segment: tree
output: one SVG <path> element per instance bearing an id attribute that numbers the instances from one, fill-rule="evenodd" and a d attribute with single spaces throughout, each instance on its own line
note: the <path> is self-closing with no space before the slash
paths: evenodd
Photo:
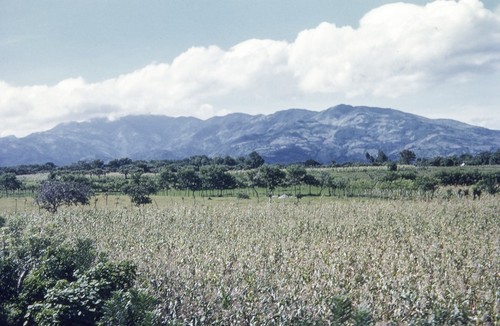
<path id="1" fill-rule="evenodd" d="M 123 166 L 130 165 L 134 162 L 129 158 L 122 158 L 120 159 L 116 159 L 112 160 L 107 164 L 110 169 L 111 170 L 116 172 Z"/>
<path id="2" fill-rule="evenodd" d="M 319 182 L 320 190 L 319 195 L 321 196 L 322 193 L 325 188 L 328 188 L 331 196 L 331 189 L 333 185 L 334 178 L 333 177 L 330 173 L 325 171 L 321 171 L 319 177 Z"/>
<path id="3" fill-rule="evenodd" d="M 426 176 L 420 176 L 415 179 L 414 184 L 415 188 L 420 191 L 424 193 L 429 193 L 433 194 L 436 189 L 438 184 L 438 180 L 434 178 Z"/>
<path id="4" fill-rule="evenodd" d="M 159 179 L 159 186 L 160 188 L 166 190 L 168 193 L 168 190 L 174 188 L 175 185 L 177 181 L 177 177 L 176 174 L 172 168 L 166 168 L 160 172 Z"/>
<path id="5" fill-rule="evenodd" d="M 408 149 L 404 149 L 399 153 L 400 157 L 400 163 L 408 165 L 413 163 L 416 159 L 416 154 L 412 151 Z"/>
<path id="6" fill-rule="evenodd" d="M 387 156 L 382 150 L 378 150 L 378 152 L 377 156 L 375 160 L 376 163 L 382 164 L 388 161 L 388 157 Z"/>
<path id="7" fill-rule="evenodd" d="M 365 155 L 365 156 L 368 162 L 372 164 L 375 162 L 375 158 L 370 154 L 367 151 Z"/>
<path id="8" fill-rule="evenodd" d="M 234 177 L 226 172 L 225 166 L 217 165 L 213 165 L 209 166 L 205 166 L 200 169 L 200 177 L 202 181 L 202 185 L 203 189 L 208 190 L 219 190 L 219 196 L 222 196 L 222 191 L 225 189 L 234 189 L 236 185 L 236 181 Z"/>
<path id="9" fill-rule="evenodd" d="M 309 159 L 305 161 L 304 164 L 306 167 L 310 167 L 314 168 L 318 167 L 322 165 L 321 163 L 317 161 L 312 159 Z"/>
<path id="10" fill-rule="evenodd" d="M 157 192 L 157 187 L 155 183 L 151 179 L 142 177 L 142 173 L 138 172 L 133 174 L 131 180 L 127 184 L 122 187 L 122 191 L 131 198 L 131 202 L 138 206 L 151 203 L 152 201 L 149 196 Z"/>
<path id="11" fill-rule="evenodd" d="M 254 151 L 249 154 L 247 159 L 246 160 L 246 165 L 251 169 L 258 168 L 264 164 L 265 162 L 263 158 L 255 151 Z"/>
<path id="12" fill-rule="evenodd" d="M 43 182 L 37 192 L 36 201 L 39 207 L 43 208 L 52 213 L 57 212 L 58 208 L 64 205 L 70 206 L 71 205 L 76 205 L 80 204 L 85 205 L 89 204 L 89 199 L 93 194 L 92 188 L 88 183 L 84 183 L 69 181 L 48 180 Z"/>
<path id="13" fill-rule="evenodd" d="M 249 187 L 252 188 L 252 189 L 255 194 L 257 198 L 257 201 L 259 201 L 259 195 L 257 190 L 256 187 L 258 187 L 261 182 L 260 183 L 259 176 L 257 170 L 247 170 L 245 174 L 246 179 L 248 188 Z"/>
<path id="14" fill-rule="evenodd" d="M 282 184 L 286 176 L 285 172 L 281 170 L 278 166 L 272 165 L 262 165 L 259 169 L 257 176 L 257 180 L 259 181 L 260 185 L 265 186 L 269 194 L 271 194 L 277 186 Z"/>
<path id="15" fill-rule="evenodd" d="M 318 180 L 315 176 L 308 174 L 306 174 L 303 179 L 303 183 L 309 186 L 309 195 L 313 194 L 312 193 L 311 190 L 312 186 L 319 186 L 320 184 L 320 180 Z"/>
<path id="16" fill-rule="evenodd" d="M 179 188 L 185 190 L 192 191 L 193 199 L 195 196 L 195 191 L 200 190 L 202 186 L 202 181 L 197 172 L 192 165 L 187 167 L 185 167 L 178 171 L 177 180 Z"/>
<path id="17" fill-rule="evenodd" d="M 4 190 L 6 195 L 8 195 L 8 191 L 12 191 L 20 189 L 22 185 L 22 182 L 18 180 L 15 173 L 8 172 L 10 173 L 4 173 L 0 174 L 0 189 Z"/>
<path id="18" fill-rule="evenodd" d="M 294 194 L 297 195 L 297 186 L 300 186 L 301 182 L 302 184 L 307 173 L 305 168 L 303 167 L 305 166 L 294 164 L 296 165 L 291 165 L 286 168 L 286 173 L 288 181 L 290 185 L 293 185 L 294 189 Z M 300 187 L 299 190 L 300 192 Z"/>

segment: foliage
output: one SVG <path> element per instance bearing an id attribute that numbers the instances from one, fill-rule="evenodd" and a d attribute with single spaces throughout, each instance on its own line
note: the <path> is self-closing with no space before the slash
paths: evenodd
<path id="1" fill-rule="evenodd" d="M 412 151 L 408 149 L 404 149 L 399 153 L 400 159 L 400 163 L 403 164 L 407 164 L 405 165 L 412 164 L 416 159 L 416 154 Z"/>
<path id="2" fill-rule="evenodd" d="M 494 195 L 500 190 L 500 174 L 492 175 L 494 174 L 489 174 L 484 176 L 481 181 L 478 182 L 478 188 L 486 190 L 489 194 Z"/>
<path id="3" fill-rule="evenodd" d="M 9 173 L 0 173 L 0 189 L 3 189 L 7 196 L 9 191 L 17 190 L 21 188 L 22 186 L 22 182 L 18 180 L 15 174 L 11 172 Z"/>
<path id="4" fill-rule="evenodd" d="M 274 165 L 262 165 L 258 170 L 256 177 L 259 186 L 262 186 L 266 188 L 269 194 L 271 194 L 277 186 L 281 185 L 285 179 L 286 175 L 284 171 L 281 170 L 278 166 Z"/>
<path id="5" fill-rule="evenodd" d="M 453 170 L 443 170 L 439 171 L 436 175 L 441 185 L 447 186 L 448 185 L 462 185 L 469 186 L 474 184 L 480 181 L 484 177 L 478 170 L 472 171 L 465 171 L 458 169 Z"/>
<path id="6" fill-rule="evenodd" d="M 142 173 L 138 172 L 133 174 L 131 180 L 126 184 L 122 188 L 123 193 L 129 196 L 131 200 L 131 202 L 137 206 L 147 204 L 152 202 L 151 195 L 157 192 L 157 186 L 154 181 L 148 178 L 142 177 Z"/>
<path id="7" fill-rule="evenodd" d="M 202 181 L 199 175 L 193 166 L 189 166 L 179 170 L 177 176 L 178 188 L 188 190 L 192 192 L 193 198 L 195 195 L 195 191 L 200 190 L 202 186 Z"/>
<path id="8" fill-rule="evenodd" d="M 264 159 L 256 152 L 254 151 L 249 154 L 247 160 L 246 158 L 246 162 L 247 168 L 252 169 L 258 168 L 264 164 L 265 163 Z"/>
<path id="9" fill-rule="evenodd" d="M 71 181 L 47 180 L 41 184 L 37 192 L 36 201 L 38 205 L 52 213 L 57 212 L 58 208 L 63 205 L 76 205 L 80 204 L 85 205 L 89 204 L 89 198 L 92 196 L 93 192 L 91 188 L 88 184 Z"/>
<path id="10" fill-rule="evenodd" d="M 110 320 L 116 320 L 121 325 L 130 325 L 137 321 L 153 322 L 155 300 L 149 295 L 133 288 L 137 274 L 135 265 L 127 261 L 116 263 L 112 262 L 103 254 L 97 254 L 91 241 L 78 239 L 74 242 L 70 242 L 55 234 L 41 235 L 35 230 L 25 230 L 13 224 L 2 228 L 0 266 L 0 325 L 21 325 L 25 324 L 50 325 L 94 325 L 99 322 L 103 324 Z"/>
<path id="11" fill-rule="evenodd" d="M 169 189 L 173 189 L 175 186 L 177 181 L 177 177 L 176 173 L 172 167 L 168 167 L 168 168 L 163 169 L 160 173 L 158 182 L 160 189 L 169 190 Z"/>
<path id="12" fill-rule="evenodd" d="M 389 162 L 387 165 L 388 172 L 389 171 L 397 171 L 397 163 L 395 162 Z"/>
<path id="13" fill-rule="evenodd" d="M 388 157 L 383 151 L 379 149 L 377 155 L 377 157 L 375 159 L 375 163 L 382 164 L 389 161 Z"/>
<path id="14" fill-rule="evenodd" d="M 322 165 L 321 163 L 317 161 L 312 159 L 309 159 L 304 162 L 304 166 L 310 168 L 316 168 L 321 166 Z"/>
<path id="15" fill-rule="evenodd" d="M 103 326 L 106 325 L 120 326 L 137 325 L 141 325 L 148 326 L 157 324 L 157 317 L 154 310 L 156 305 L 156 301 L 154 298 L 143 291 L 139 291 L 133 288 L 127 291 L 120 290 L 114 292 L 109 300 L 104 303 L 103 310 L 103 315 L 98 324 Z"/>
<path id="16" fill-rule="evenodd" d="M 220 165 L 213 165 L 211 166 L 205 166 L 200 169 L 200 177 L 203 189 L 208 190 L 218 190 L 221 197 L 223 189 L 234 189 L 236 186 L 236 180 L 234 176 L 228 173 L 224 167 Z"/>
<path id="17" fill-rule="evenodd" d="M 433 192 L 437 189 L 438 182 L 437 180 L 431 177 L 424 176 L 420 176 L 415 179 L 415 188 L 423 192 Z"/>
<path id="18" fill-rule="evenodd" d="M 286 175 L 288 183 L 294 187 L 294 195 L 297 195 L 297 186 L 298 186 L 303 183 L 307 174 L 306 169 L 301 165 L 291 165 L 286 168 Z"/>

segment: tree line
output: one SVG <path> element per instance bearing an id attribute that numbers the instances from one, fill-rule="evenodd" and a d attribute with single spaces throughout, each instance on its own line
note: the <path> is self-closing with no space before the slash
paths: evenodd
<path id="1" fill-rule="evenodd" d="M 257 198 L 261 195 L 274 196 L 276 188 L 287 189 L 288 194 L 299 199 L 305 195 L 322 195 L 326 190 L 329 196 L 342 190 L 345 195 L 360 195 L 352 189 L 363 189 L 365 194 L 380 191 L 385 194 L 403 190 L 408 192 L 421 191 L 433 191 L 438 186 L 460 185 L 467 186 L 476 185 L 492 194 L 497 193 L 500 180 L 500 173 L 487 173 L 476 170 L 441 170 L 432 176 L 418 175 L 414 172 L 399 171 L 396 162 L 391 162 L 382 150 L 375 156 L 365 153 L 370 165 L 386 165 L 389 173 L 380 175 L 374 180 L 352 180 L 335 177 L 325 169 L 315 169 L 325 166 L 313 160 L 286 166 L 265 164 L 264 160 L 258 153 L 253 152 L 237 161 L 229 158 L 210 158 L 206 156 L 194 156 L 184 160 L 174 161 L 133 161 L 127 158 L 113 160 L 107 163 L 97 160 L 90 162 L 78 162 L 62 169 L 47 163 L 42 167 L 50 169 L 47 179 L 42 182 L 26 184 L 18 179 L 16 172 L 0 172 L 0 188 L 6 196 L 21 189 L 30 191 L 34 195 L 39 206 L 54 213 L 62 205 L 89 204 L 89 198 L 95 194 L 124 194 L 130 196 L 132 204 L 139 205 L 151 203 L 151 195 L 161 192 L 167 194 L 172 191 L 182 191 L 194 198 L 197 192 L 204 196 L 223 196 L 224 192 L 238 189 L 236 195 L 242 198 L 250 197 L 247 190 Z M 480 153 L 475 156 L 467 156 L 470 162 L 495 163 L 496 153 Z M 418 162 L 414 153 L 408 149 L 400 153 L 399 163 L 409 164 Z M 96 169 L 103 172 L 97 174 Z"/>
<path id="2" fill-rule="evenodd" d="M 448 186 L 474 187 L 470 191 L 479 198 L 483 190 L 493 195 L 499 191 L 500 172 L 485 171 L 457 168 L 456 169 L 421 171 L 415 169 L 391 171 L 390 167 L 384 170 L 367 170 L 359 169 L 350 178 L 334 172 L 334 169 L 307 169 L 302 165 L 295 164 L 284 167 L 265 164 L 255 169 L 242 171 L 231 171 L 220 165 L 202 166 L 166 167 L 158 174 L 146 174 L 139 170 L 135 171 L 127 178 L 122 176 L 91 177 L 87 175 L 72 173 L 51 173 L 48 179 L 41 182 L 34 193 L 35 201 L 41 209 L 54 213 L 63 205 L 89 205 L 91 197 L 97 194 L 104 195 L 107 203 L 108 195 L 126 195 L 130 197 L 131 203 L 137 206 L 152 203 L 151 195 L 161 192 L 166 196 L 175 191 L 195 199 L 197 194 L 206 197 L 221 197 L 227 195 L 249 200 L 250 194 L 259 200 L 261 196 L 272 198 L 281 195 L 294 198 L 298 201 L 304 196 L 361 196 L 391 198 L 407 198 L 432 197 L 438 186 L 448 187 L 447 199 L 454 194 Z M 465 194 L 469 193 L 467 189 L 463 189 Z"/>
<path id="3" fill-rule="evenodd" d="M 40 164 L 19 165 L 10 167 L 0 167 L 0 173 L 13 173 L 17 175 L 26 175 L 39 173 L 62 172 L 80 172 L 98 176 L 113 172 L 118 172 L 127 175 L 140 169 L 143 173 L 157 173 L 166 167 L 171 166 L 181 167 L 190 166 L 196 167 L 217 165 L 222 166 L 229 170 L 248 170 L 257 168 L 265 163 L 264 159 L 258 152 L 254 151 L 247 155 L 234 158 L 230 156 L 218 157 L 209 157 L 205 155 L 198 155 L 178 160 L 133 160 L 129 158 L 114 159 L 106 162 L 100 159 L 79 161 L 66 166 L 58 166 L 51 162 Z M 413 164 L 420 166 L 450 166 L 471 165 L 475 166 L 486 165 L 500 165 L 500 149 L 493 152 L 485 151 L 475 154 L 466 154 L 446 156 L 438 156 L 430 158 L 417 157 L 414 151 L 404 148 L 399 154 L 396 160 L 391 160 L 382 149 L 374 153 L 365 152 L 366 161 L 338 163 L 334 161 L 327 164 L 311 159 L 289 164 L 280 164 L 280 166 L 293 165 L 302 165 L 307 168 L 324 167 L 342 167 L 372 165 L 382 165 L 390 163 L 396 163 L 408 165 Z"/>

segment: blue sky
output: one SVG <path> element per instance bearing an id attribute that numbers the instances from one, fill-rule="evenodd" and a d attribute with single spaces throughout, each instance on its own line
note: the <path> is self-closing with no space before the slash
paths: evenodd
<path id="1" fill-rule="evenodd" d="M 235 112 L 268 113 L 292 107 L 320 110 L 340 103 L 388 107 L 433 118 L 449 118 L 500 130 L 500 4 L 498 0 L 407 1 L 403 3 L 379 0 L 327 0 L 291 1 L 253 0 L 197 1 L 175 0 L 154 1 L 80 0 L 68 1 L 0 0 L 0 122 L 0 136 L 14 135 L 21 136 L 50 128 L 62 122 L 102 117 L 115 118 L 129 114 L 145 114 L 188 115 L 203 118 Z"/>

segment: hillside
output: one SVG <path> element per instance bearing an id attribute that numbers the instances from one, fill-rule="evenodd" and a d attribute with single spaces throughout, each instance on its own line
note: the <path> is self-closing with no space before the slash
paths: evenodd
<path id="1" fill-rule="evenodd" d="M 235 157 L 247 154 L 255 150 L 265 158 L 268 163 L 286 163 L 314 159 L 321 162 L 365 161 L 365 152 L 375 153 L 380 149 L 394 159 L 403 148 L 411 149 L 420 157 L 442 156 L 500 149 L 500 131 L 477 127 L 451 120 L 435 120 L 391 109 L 339 105 L 320 112 L 301 109 L 290 109 L 267 115 L 250 115 L 237 113 L 205 120 L 189 117 L 147 116 L 129 116 L 113 121 L 98 119 L 80 123 L 73 122 L 59 125 L 50 130 L 32 134 L 22 138 L 10 137 L 0 138 L 0 166 L 8 166 L 52 162 L 58 165 L 73 163 L 79 160 L 98 159 L 109 160 L 115 158 L 128 157 L 134 159 L 178 159 L 195 155 L 222 156 L 229 155 Z"/>

